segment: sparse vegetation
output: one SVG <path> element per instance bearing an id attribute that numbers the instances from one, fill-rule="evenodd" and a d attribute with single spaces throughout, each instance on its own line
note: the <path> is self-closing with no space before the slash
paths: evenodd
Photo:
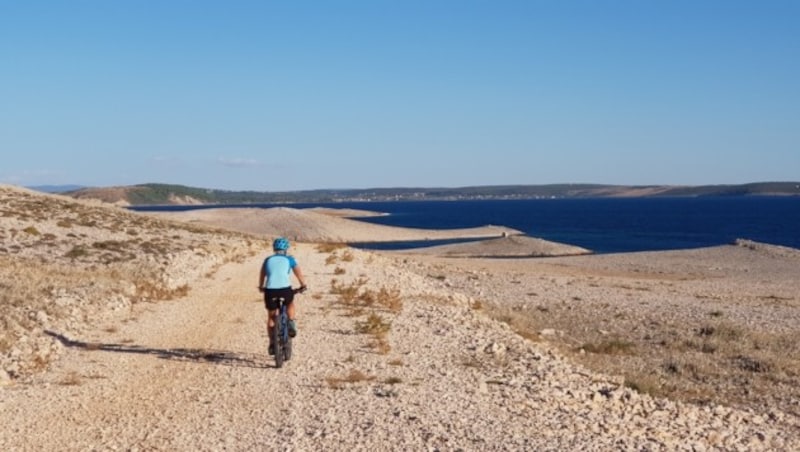
<path id="1" fill-rule="evenodd" d="M 402 310 L 403 304 L 399 289 L 388 289 L 384 287 L 381 287 L 375 296 L 378 305 L 392 312 L 398 313 Z"/>
<path id="2" fill-rule="evenodd" d="M 339 296 L 339 302 L 345 305 L 350 305 L 354 304 L 361 289 L 366 283 L 366 280 L 360 279 L 352 282 L 346 285 L 335 279 L 332 279 L 330 293 Z"/>
<path id="3" fill-rule="evenodd" d="M 355 330 L 360 334 L 369 334 L 378 337 L 380 337 L 388 333 L 391 328 L 391 322 L 387 322 L 379 315 L 374 313 L 370 313 L 365 321 L 356 322 Z"/>
<path id="4" fill-rule="evenodd" d="M 374 376 L 370 376 L 357 369 L 352 369 L 347 375 L 340 377 L 326 377 L 325 380 L 329 387 L 336 389 L 343 389 L 347 385 L 352 385 L 363 382 L 376 380 Z"/>
<path id="5" fill-rule="evenodd" d="M 653 396 L 663 396 L 664 392 L 657 381 L 651 377 L 643 377 L 639 379 L 630 381 L 626 380 L 624 384 L 627 387 L 641 393 Z"/>
<path id="6" fill-rule="evenodd" d="M 323 254 L 332 253 L 338 250 L 349 247 L 345 244 L 341 243 L 321 243 L 315 246 L 318 252 Z"/>
<path id="7" fill-rule="evenodd" d="M 628 354 L 633 352 L 634 344 L 630 342 L 618 339 L 613 339 L 611 340 L 604 341 L 597 343 L 589 343 L 583 344 L 580 348 L 589 353 L 604 354 Z"/>
<path id="8" fill-rule="evenodd" d="M 34 352 L 39 349 L 49 350 L 48 338 L 40 333 L 43 324 L 56 329 L 71 319 L 90 322 L 102 313 L 141 301 L 153 302 L 187 295 L 192 280 L 214 272 L 225 261 L 240 259 L 251 252 L 253 243 L 246 244 L 244 235 L 165 221 L 117 208 L 0 187 L 0 236 L 4 241 L 0 259 L 0 364 L 13 379 L 47 369 L 51 354 Z M 17 344 L 24 335 L 32 346 L 18 348 Z M 14 350 L 13 367 L 6 367 L 10 361 L 6 353 Z M 107 325 L 105 332 L 116 332 L 115 327 Z"/>
<path id="9" fill-rule="evenodd" d="M 378 312 L 397 314 L 402 310 L 403 305 L 400 290 L 391 288 L 381 287 L 377 291 L 367 287 L 368 279 L 363 275 L 347 284 L 340 282 L 336 279 L 331 279 L 331 293 L 338 296 L 337 304 L 346 310 L 344 315 L 350 317 L 360 317 L 366 315 L 365 319 L 356 321 L 354 328 L 357 333 L 371 336 L 366 346 L 382 356 L 387 354 L 392 350 L 388 338 L 388 334 L 391 328 L 391 322 L 385 319 Z"/>
<path id="10" fill-rule="evenodd" d="M 88 251 L 85 247 L 81 246 L 74 246 L 71 250 L 67 252 L 64 256 L 71 259 L 78 259 L 85 256 L 89 255 Z"/>
<path id="11" fill-rule="evenodd" d="M 623 375 L 627 386 L 643 393 L 703 404 L 711 401 L 738 406 L 781 406 L 787 394 L 800 395 L 796 388 L 800 383 L 800 330 L 767 332 L 753 327 L 750 323 L 730 315 L 728 309 L 714 308 L 702 311 L 691 320 L 673 323 L 660 317 L 649 317 L 646 310 L 640 312 L 624 311 L 613 301 L 598 302 L 590 297 L 582 297 L 581 303 L 586 309 L 575 309 L 569 301 L 563 302 L 545 298 L 521 311 L 514 310 L 512 306 L 493 303 L 484 310 L 497 320 L 503 321 L 521 336 L 536 341 L 546 339 L 579 362 L 594 370 L 614 375 Z M 615 284 L 600 284 L 594 279 L 595 286 L 615 287 L 622 298 L 635 285 Z M 703 298 L 715 303 L 725 302 L 726 296 L 719 292 Z M 777 384 L 785 395 L 778 398 L 771 396 Z M 539 333 L 545 329 L 564 333 L 550 334 L 543 337 Z M 674 291 L 675 283 L 669 282 L 670 293 Z M 771 299 L 753 297 L 767 302 Z M 788 300 L 781 303 L 792 303 L 796 300 Z"/>
<path id="12" fill-rule="evenodd" d="M 36 236 L 40 235 L 40 232 L 33 226 L 29 226 L 25 228 L 22 231 L 28 234 Z"/>
<path id="13" fill-rule="evenodd" d="M 75 372 L 71 372 L 64 376 L 64 377 L 60 382 L 61 385 L 70 386 L 76 386 L 82 384 L 82 379 L 79 373 Z"/>

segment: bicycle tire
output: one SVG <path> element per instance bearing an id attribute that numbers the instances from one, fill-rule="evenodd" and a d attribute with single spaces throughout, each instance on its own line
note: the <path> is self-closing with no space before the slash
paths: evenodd
<path id="1" fill-rule="evenodd" d="M 288 337 L 284 345 L 284 353 L 285 361 L 289 361 L 291 359 L 292 353 L 292 338 Z"/>
<path id="2" fill-rule="evenodd" d="M 273 330 L 272 336 L 273 335 L 272 339 L 275 349 L 275 360 L 276 368 L 281 368 L 283 364 L 284 360 L 283 346 L 281 336 L 281 327 L 280 322 L 276 322 L 278 323 Z"/>

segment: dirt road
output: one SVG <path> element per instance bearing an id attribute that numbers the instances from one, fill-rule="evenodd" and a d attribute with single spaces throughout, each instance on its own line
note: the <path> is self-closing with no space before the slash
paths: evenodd
<path id="1" fill-rule="evenodd" d="M 159 449 L 206 450 L 268 448 L 287 441 L 291 444 L 292 432 L 304 425 L 313 394 L 322 391 L 319 369 L 331 367 L 331 360 L 341 353 L 327 337 L 333 334 L 320 312 L 322 302 L 306 297 L 300 298 L 303 330 L 296 342 L 296 357 L 282 369 L 276 369 L 266 354 L 263 305 L 256 289 L 258 260 L 226 266 L 212 279 L 195 288 L 187 299 L 149 306 L 136 318 L 86 338 L 61 336 L 70 351 L 38 384 L 6 390 L 1 406 L 3 412 L 11 415 L 3 429 L 4 434 L 0 446 L 5 450 Z"/>

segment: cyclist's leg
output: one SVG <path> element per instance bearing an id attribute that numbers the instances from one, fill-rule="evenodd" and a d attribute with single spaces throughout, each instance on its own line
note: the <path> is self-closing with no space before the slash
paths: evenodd
<path id="1" fill-rule="evenodd" d="M 265 306 L 267 310 L 267 320 L 266 318 L 268 336 L 271 348 L 272 347 L 273 335 L 279 308 L 280 302 L 273 290 L 267 289 L 264 294 Z"/>
<path id="2" fill-rule="evenodd" d="M 293 300 L 295 295 L 289 287 L 286 292 L 287 297 L 285 302 L 287 307 L 287 314 L 289 321 L 289 332 L 290 336 L 294 337 L 297 333 L 297 329 L 295 321 L 295 308 Z"/>
<path id="3" fill-rule="evenodd" d="M 274 328 L 277 321 L 278 314 L 279 310 L 277 309 L 271 309 L 273 310 L 268 310 L 267 320 L 267 324 L 268 330 L 269 331 L 271 332 Z"/>

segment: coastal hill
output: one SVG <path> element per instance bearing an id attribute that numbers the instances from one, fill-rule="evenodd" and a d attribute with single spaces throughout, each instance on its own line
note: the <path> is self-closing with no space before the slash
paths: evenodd
<path id="1" fill-rule="evenodd" d="M 456 188 L 380 188 L 358 189 L 326 189 L 278 192 L 244 191 L 233 191 L 154 183 L 128 186 L 83 188 L 69 191 L 64 194 L 81 199 L 96 199 L 121 205 L 187 205 L 220 204 L 287 203 L 313 203 L 359 201 L 443 200 L 497 199 L 576 198 L 585 197 L 668 197 L 778 195 L 800 196 L 800 182 L 760 182 L 751 184 L 731 185 L 677 186 L 659 185 L 634 186 L 616 185 L 582 184 L 517 185 L 460 187 Z"/>

